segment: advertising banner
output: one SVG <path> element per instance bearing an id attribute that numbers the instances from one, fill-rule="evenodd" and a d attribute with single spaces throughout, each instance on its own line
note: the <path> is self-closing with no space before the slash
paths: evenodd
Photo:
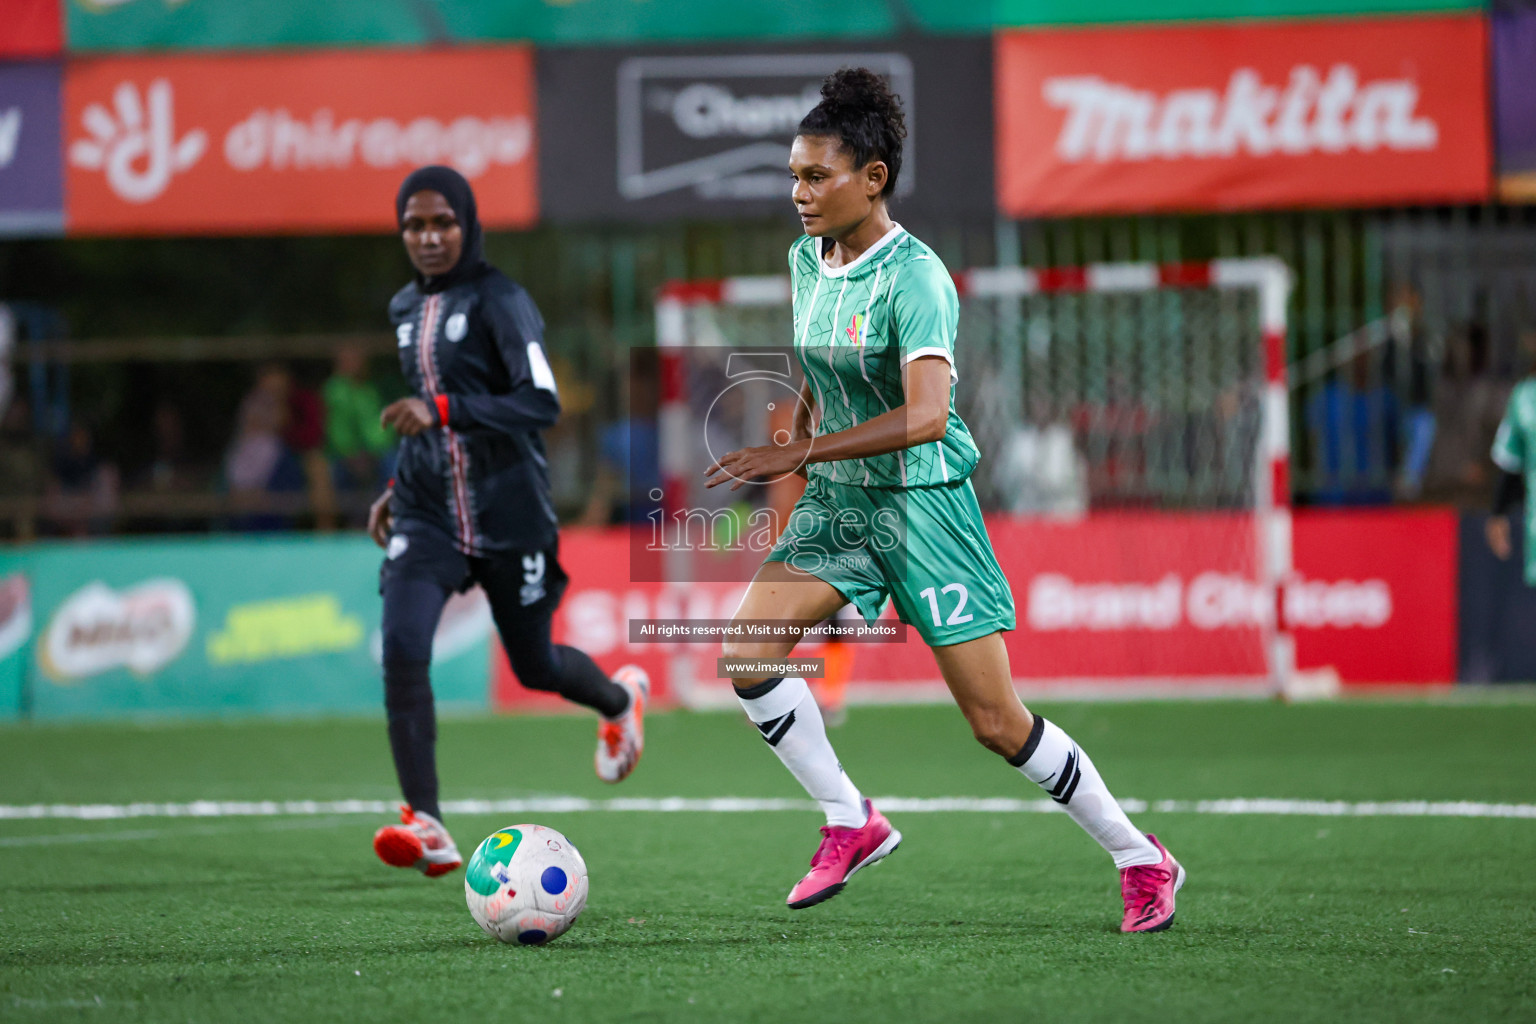
<path id="1" fill-rule="evenodd" d="M 0 64 L 0 236 L 61 232 L 64 218 L 60 131 L 61 67 L 56 61 L 38 61 Z"/>
<path id="2" fill-rule="evenodd" d="M 1304 669 L 1332 667 L 1347 684 L 1444 684 L 1455 680 L 1459 625 L 1457 606 L 1458 550 L 1456 513 L 1445 509 L 1424 510 L 1302 510 L 1295 514 L 1293 544 L 1298 579 L 1288 591 L 1287 611 L 1296 637 L 1298 666 Z"/>
<path id="3" fill-rule="evenodd" d="M 732 4 L 708 0 L 670 0 L 666 4 L 620 0 L 334 0 L 321 4 L 300 4 L 285 0 L 68 0 L 68 44 L 73 51 L 244 49 L 360 45 L 413 45 L 513 40 L 570 45 L 718 39 L 833 38 L 909 33 L 914 30 L 990 32 L 993 22 L 990 5 L 939 0 L 907 0 L 898 6 L 885 0 L 769 0 Z M 1127 0 L 1103 0 L 1113 5 Z"/>
<path id="4" fill-rule="evenodd" d="M 0 17 L 0 58 L 22 58 L 56 56 L 63 49 L 63 15 L 60 9 L 60 0 L 6 0 L 3 13 Z"/>
<path id="5" fill-rule="evenodd" d="M 1462 626 L 1459 659 L 1461 680 L 1473 683 L 1528 682 L 1536 678 L 1536 590 L 1526 584 L 1523 575 L 1525 531 L 1517 527 L 1510 531 L 1514 550 L 1510 559 L 1502 562 L 1492 554 L 1485 537 L 1486 515 L 1470 514 L 1461 517 L 1459 607 Z"/>
<path id="6" fill-rule="evenodd" d="M 1491 17 L 1492 29 L 1495 153 L 1500 197 L 1510 201 L 1536 202 L 1536 9 L 1495 13 Z"/>
<path id="7" fill-rule="evenodd" d="M 777 217 L 795 225 L 787 166 L 789 147 L 800 119 L 817 103 L 823 78 L 843 66 L 866 66 L 885 76 L 906 105 L 908 135 L 892 213 L 936 218 L 964 214 L 992 215 L 991 45 L 984 39 L 903 39 L 896 41 L 651 50 L 583 49 L 540 50 L 538 58 L 542 206 L 547 218 L 557 221 Z"/>
<path id="8" fill-rule="evenodd" d="M 988 520 L 989 536 L 1013 591 L 1018 629 L 1004 635 L 1016 684 L 1090 693 L 1152 684 L 1161 691 L 1262 684 L 1265 669 L 1261 625 L 1267 612 L 1265 595 L 1254 585 L 1254 524 L 1248 516 L 1127 513 L 1099 515 L 1075 522 L 995 517 Z M 1286 614 L 1294 626 L 1301 669 L 1333 668 L 1348 684 L 1447 684 L 1455 678 L 1457 645 L 1456 516 L 1438 511 L 1304 511 L 1296 514 L 1294 536 L 1297 577 L 1287 594 Z M 649 671 L 658 703 L 730 704 L 730 689 L 717 675 L 718 643 L 634 642 L 630 620 L 729 620 L 745 591 L 743 583 L 691 583 L 684 587 L 628 581 L 628 543 L 622 531 L 566 532 L 560 556 L 573 581 L 555 621 L 556 641 L 584 648 L 609 672 L 630 661 Z M 946 695 L 931 655 L 913 630 L 902 643 L 858 643 L 851 693 L 872 700 L 944 699 Z M 559 710 L 559 699 L 521 689 L 499 658 L 493 698 L 499 708 Z"/>
<path id="9" fill-rule="evenodd" d="M 996 38 L 998 206 L 1017 216 L 1481 201 L 1491 189 L 1484 20 L 1470 15 L 1273 24 L 1005 32 Z"/>
<path id="10" fill-rule="evenodd" d="M 414 166 L 441 162 L 458 168 L 476 187 L 481 219 L 490 228 L 526 227 L 537 219 L 535 116 L 531 51 L 524 46 L 474 50 L 223 57 L 170 57 L 74 60 L 65 78 L 65 138 L 68 230 L 74 234 L 195 234 L 385 232 L 394 230 L 393 201 L 399 183 Z"/>
<path id="11" fill-rule="evenodd" d="M 0 716 L 19 713 L 34 719 L 318 712 L 372 712 L 381 708 L 379 550 L 363 537 L 297 537 L 47 545 L 24 548 L 0 564 Z M 435 641 L 433 680 L 438 701 L 481 708 L 486 704 L 490 617 L 482 595 L 477 590 L 452 602 Z"/>
<path id="12" fill-rule="evenodd" d="M 1121 22 L 1134 23 L 1188 21 L 1220 21 L 1327 16 L 1350 16 L 1418 11 L 1443 12 L 1454 10 L 1478 10 L 1482 6 L 1474 0 L 1170 0 L 1153 8 L 1137 0 L 991 0 L 992 14 L 998 26 L 1067 25 Z"/>

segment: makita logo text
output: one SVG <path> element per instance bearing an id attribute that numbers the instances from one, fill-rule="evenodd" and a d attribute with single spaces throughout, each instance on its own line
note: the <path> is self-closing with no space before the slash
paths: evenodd
<path id="1" fill-rule="evenodd" d="M 1041 87 L 1046 103 L 1067 112 L 1055 146 L 1059 158 L 1070 163 L 1326 153 L 1433 150 L 1440 136 L 1436 121 L 1418 114 L 1419 88 L 1411 78 L 1387 78 L 1361 82 L 1355 67 L 1343 63 L 1332 66 L 1325 76 L 1309 64 L 1294 66 L 1285 85 L 1265 83 L 1257 70 L 1242 67 L 1233 72 L 1224 92 L 1213 89 L 1180 89 L 1162 95 L 1090 75 L 1048 78 Z"/>

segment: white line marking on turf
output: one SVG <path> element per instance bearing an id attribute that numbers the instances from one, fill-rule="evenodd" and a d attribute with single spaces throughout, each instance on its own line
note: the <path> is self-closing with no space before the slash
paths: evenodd
<path id="1" fill-rule="evenodd" d="M 236 833 L 289 831 L 343 827 L 355 824 L 350 818 L 333 816 L 323 819 L 271 822 L 254 827 L 246 822 L 235 824 L 111 831 L 43 834 L 0 837 L 0 848 L 65 845 L 111 841 L 141 841 Z"/>
<path id="2" fill-rule="evenodd" d="M 1127 813 L 1158 813 L 1348 817 L 1426 817 L 1536 819 L 1536 805 L 1463 801 L 1397 801 L 1361 802 L 1260 798 L 1213 800 L 1121 800 Z M 398 803 L 381 800 L 346 800 L 338 801 L 197 801 L 182 803 L 0 805 L 0 820 L 68 819 L 73 820 L 115 820 L 145 818 L 225 818 L 336 815 L 389 815 L 398 812 Z M 596 800 L 565 795 L 499 800 L 460 800 L 443 802 L 444 813 L 458 815 L 505 815 L 584 812 L 715 813 L 814 811 L 818 805 L 806 799 L 721 798 L 623 798 Z M 902 813 L 1054 813 L 1061 809 L 1049 799 L 947 797 L 943 798 L 876 797 L 875 802 L 883 811 Z"/>

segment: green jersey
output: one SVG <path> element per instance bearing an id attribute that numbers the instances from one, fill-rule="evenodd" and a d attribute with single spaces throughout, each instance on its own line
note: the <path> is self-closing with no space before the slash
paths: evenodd
<path id="1" fill-rule="evenodd" d="M 941 356 L 949 362 L 952 385 L 957 379 L 954 363 L 958 303 L 953 281 L 941 260 L 925 245 L 897 226 L 847 266 L 830 268 L 820 256 L 819 240 L 807 235 L 789 249 L 796 351 L 820 416 L 819 435 L 845 430 L 905 404 L 902 366 L 922 356 Z M 866 459 L 811 463 L 808 474 L 835 483 L 869 487 L 906 488 L 953 484 L 967 479 L 980 457 L 968 428 L 955 411 L 952 388 L 945 438 Z"/>
<path id="2" fill-rule="evenodd" d="M 1527 378 L 1516 385 L 1510 397 L 1504 417 L 1497 431 L 1491 454 L 1493 461 L 1506 472 L 1523 474 L 1526 487 L 1526 509 L 1525 578 L 1529 585 L 1536 586 L 1536 378 Z"/>

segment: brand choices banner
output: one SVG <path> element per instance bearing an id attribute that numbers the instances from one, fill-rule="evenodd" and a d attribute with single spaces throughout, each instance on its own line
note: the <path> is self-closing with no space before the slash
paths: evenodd
<path id="1" fill-rule="evenodd" d="M 80 234 L 217 234 L 391 230 L 395 190 L 407 172 L 420 164 L 447 163 L 461 170 L 475 186 L 482 219 L 488 227 L 516 228 L 537 220 L 536 137 L 531 50 L 511 45 L 492 49 L 248 57 L 87 59 L 69 62 L 65 83 L 65 152 L 69 231 Z"/>
<path id="2" fill-rule="evenodd" d="M 1482 200 L 1489 192 L 1490 149 L 1487 106 L 1485 21 L 1475 14 L 1449 16 L 1274 24 L 1006 32 L 996 39 L 997 173 L 999 207 L 1011 216 L 1066 215 L 1121 211 L 1226 209 Z"/>
<path id="3" fill-rule="evenodd" d="M 0 236 L 61 232 L 64 221 L 59 129 L 61 68 L 55 61 L 0 64 Z"/>
<path id="4" fill-rule="evenodd" d="M 1246 516 L 1115 514 L 1072 523 L 998 518 L 988 521 L 989 535 L 1014 592 L 1018 629 L 1005 635 L 1015 680 L 1025 684 L 1070 684 L 1100 689 L 1115 682 L 1217 684 L 1264 675 L 1261 625 L 1267 612 L 1265 597 L 1253 583 L 1254 526 Z M 1293 535 L 1298 578 L 1287 593 L 1286 613 L 1293 624 L 1301 668 L 1333 667 L 1347 683 L 1447 683 L 1457 677 L 1457 524 L 1453 512 L 1298 512 Z M 613 568 L 629 563 L 624 533 L 570 531 L 560 553 L 573 582 L 554 623 L 557 640 L 587 649 L 608 671 L 632 661 L 649 671 L 658 700 L 697 705 L 726 702 L 730 692 L 716 674 L 717 644 L 630 643 L 630 619 L 729 619 L 745 585 L 700 583 L 681 587 L 629 582 Z M 858 644 L 854 683 L 868 694 L 890 698 L 943 691 L 931 656 L 913 630 L 904 644 Z M 558 699 L 520 689 L 501 659 L 494 687 L 498 707 L 559 708 Z"/>
<path id="5" fill-rule="evenodd" d="M 985 39 L 880 40 L 769 47 L 758 45 L 662 50 L 573 49 L 541 50 L 538 55 L 543 210 L 551 220 L 657 220 L 779 216 L 794 223 L 787 161 L 798 122 L 817 103 L 823 78 L 843 66 L 866 66 L 884 76 L 905 102 L 908 134 L 893 210 L 898 217 L 908 210 L 925 216 L 992 215 L 991 46 Z"/>
<path id="6" fill-rule="evenodd" d="M 383 554 L 369 540 L 356 536 L 38 545 L 0 554 L 0 719 L 18 714 L 39 719 L 157 715 L 374 711 L 381 707 L 378 571 Z M 485 707 L 491 621 L 488 606 L 478 589 L 450 601 L 434 643 L 434 687 L 439 699 L 463 706 Z"/>

